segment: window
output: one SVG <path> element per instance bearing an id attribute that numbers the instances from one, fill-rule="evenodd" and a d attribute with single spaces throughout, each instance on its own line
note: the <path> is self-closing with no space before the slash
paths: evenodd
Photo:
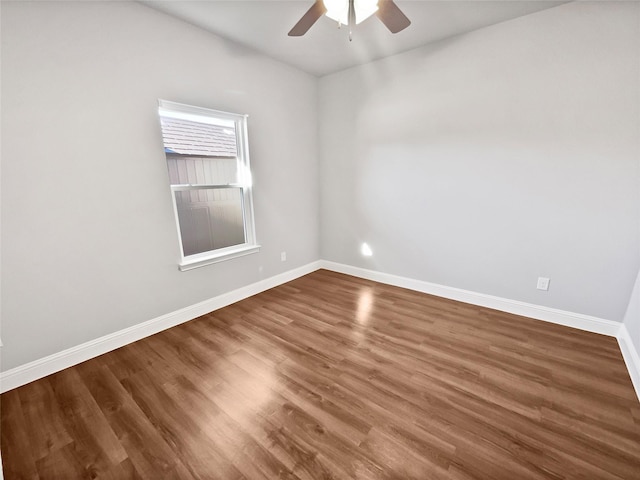
<path id="1" fill-rule="evenodd" d="M 260 246 L 256 244 L 253 216 L 246 116 L 159 100 L 159 111 L 162 133 L 181 251 L 180 270 L 186 270 L 247 254 L 258 252 Z"/>

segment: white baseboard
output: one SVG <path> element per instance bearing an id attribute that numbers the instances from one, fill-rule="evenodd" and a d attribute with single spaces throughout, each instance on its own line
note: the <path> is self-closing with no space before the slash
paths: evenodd
<path id="1" fill-rule="evenodd" d="M 638 398 L 640 401 L 640 352 L 638 352 L 625 325 L 623 323 L 619 330 L 617 338 L 622 354 Z"/>
<path id="2" fill-rule="evenodd" d="M 322 268 L 329 270 L 463 302 L 610 336 L 617 337 L 637 393 L 640 392 L 640 361 L 627 332 L 625 327 L 626 336 L 622 334 L 621 323 L 589 316 L 526 303 L 398 276 L 329 261 L 320 260 L 221 295 L 199 303 L 79 345 L 4 372 L 0 373 L 0 394 L 141 339 L 262 292 Z"/>
<path id="3" fill-rule="evenodd" d="M 312 272 L 320 268 L 320 263 L 317 261 L 218 296 L 99 338 L 23 365 L 0 373 L 0 394 L 8 391 L 121 347 L 136 341 L 229 305 Z"/>
<path id="4" fill-rule="evenodd" d="M 599 318 L 522 302 L 422 281 L 352 266 L 328 261 L 320 261 L 321 268 L 412 290 L 462 302 L 562 325 L 609 336 L 617 336 L 621 323 Z"/>

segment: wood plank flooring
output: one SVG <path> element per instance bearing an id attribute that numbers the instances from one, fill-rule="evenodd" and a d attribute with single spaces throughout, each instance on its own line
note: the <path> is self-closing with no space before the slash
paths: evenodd
<path id="1" fill-rule="evenodd" d="M 295 281 L 1 395 L 2 457 L 6 479 L 305 479 L 432 479 L 437 480 L 640 479 L 640 408 L 615 339 L 320 270 Z"/>

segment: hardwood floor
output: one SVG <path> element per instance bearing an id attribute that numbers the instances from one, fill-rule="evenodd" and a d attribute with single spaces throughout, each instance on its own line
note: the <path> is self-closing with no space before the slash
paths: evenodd
<path id="1" fill-rule="evenodd" d="M 615 339 L 320 270 L 284 285 L 2 395 L 2 456 L 6 479 L 352 479 L 506 479 L 640 479 L 640 408 Z"/>

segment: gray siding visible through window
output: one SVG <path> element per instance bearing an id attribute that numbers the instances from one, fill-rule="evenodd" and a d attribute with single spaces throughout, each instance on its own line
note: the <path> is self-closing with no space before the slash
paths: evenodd
<path id="1" fill-rule="evenodd" d="M 214 158 L 196 157 L 177 155 L 166 153 L 170 182 L 172 185 L 199 184 L 233 184 L 238 182 L 237 158 Z"/>

